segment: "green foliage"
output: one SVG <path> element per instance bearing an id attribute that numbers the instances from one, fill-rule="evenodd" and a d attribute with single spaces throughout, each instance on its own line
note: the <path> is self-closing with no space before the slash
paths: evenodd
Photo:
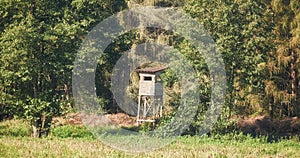
<path id="1" fill-rule="evenodd" d="M 32 125 L 41 128 L 48 126 L 52 116 L 65 113 L 73 104 L 71 89 L 71 77 L 74 58 L 84 36 L 93 26 L 106 17 L 126 7 L 125 1 L 121 0 L 113 1 L 102 0 L 76 1 L 34 1 L 24 0 L 25 1 L 14 0 L 10 1 L 4 0 L 0 2 L 0 92 L 0 119 L 8 117 L 25 117 L 30 120 Z"/>
<path id="2" fill-rule="evenodd" d="M 272 12 L 266 3 L 259 1 L 246 1 L 242 0 L 234 1 L 227 1 L 223 0 L 219 1 L 209 1 L 203 0 L 197 1 L 191 0 L 193 1 L 187 1 L 184 8 L 190 15 L 198 20 L 207 30 L 216 42 L 218 49 L 222 54 L 225 63 L 228 86 L 227 91 L 227 101 L 226 106 L 229 106 L 231 110 L 239 112 L 242 114 L 250 114 L 259 107 L 264 108 L 263 104 L 264 84 L 263 80 L 267 77 L 263 69 L 259 69 L 259 65 L 267 62 L 267 52 L 271 51 L 274 46 L 272 41 L 274 40 L 273 28 L 274 24 L 268 19 L 272 17 Z"/>
<path id="3" fill-rule="evenodd" d="M 299 76 L 300 10 L 300 0 L 281 1 L 277 0 L 237 0 L 233 1 L 223 0 L 216 1 L 202 0 L 175 1 L 165 0 L 153 0 L 149 1 L 141 0 L 84 0 L 62 1 L 0 0 L 0 120 L 5 118 L 20 117 L 26 118 L 31 121 L 31 125 L 41 128 L 48 128 L 52 116 L 66 113 L 72 110 L 73 102 L 71 88 L 71 78 L 73 63 L 77 50 L 87 32 L 103 19 L 127 7 L 127 2 L 130 8 L 135 4 L 159 6 L 163 7 L 170 6 L 174 7 L 181 6 L 190 15 L 205 27 L 215 41 L 225 61 L 228 85 L 226 105 L 211 133 L 226 133 L 232 130 L 235 121 L 229 119 L 234 115 L 268 114 L 274 117 L 291 116 L 300 116 L 299 99 Z M 99 98 L 100 108 L 104 108 L 109 112 L 116 112 L 118 107 L 114 106 L 110 77 L 113 67 L 124 51 L 131 49 L 133 45 L 150 41 L 173 46 L 191 62 L 196 72 L 200 91 L 200 103 L 197 116 L 189 132 L 196 133 L 204 118 L 209 106 L 211 91 L 211 81 L 209 72 L 200 50 L 196 50 L 190 42 L 179 37 L 174 33 L 151 28 L 146 28 L 126 33 L 114 40 L 99 61 L 96 71 L 96 90 Z M 160 125 L 166 124 L 176 112 L 180 97 L 180 89 L 179 80 L 172 71 L 167 71 L 162 76 L 167 91 L 168 99 L 165 107 L 169 108 L 165 118 L 160 119 Z M 137 84 L 127 88 L 132 98 L 137 99 Z"/>
<path id="4" fill-rule="evenodd" d="M 237 132 L 237 125 L 238 119 L 234 119 L 230 117 L 232 117 L 232 113 L 231 113 L 229 108 L 227 107 L 225 107 L 221 112 L 217 121 L 214 125 L 211 131 L 210 130 L 210 134 L 214 135 L 215 134 L 225 134 Z"/>
<path id="5" fill-rule="evenodd" d="M 172 87 L 177 81 L 178 83 L 178 78 L 175 73 L 171 70 L 167 69 L 164 73 L 160 75 L 162 79 L 164 86 L 168 87 Z"/>
<path id="6" fill-rule="evenodd" d="M 103 100 L 107 100 L 101 104 L 107 112 L 114 112 L 118 111 L 118 107 L 114 106 L 111 105 L 115 104 L 113 102 L 113 98 L 114 100 L 111 90 L 111 77 L 113 69 L 115 65 L 124 52 L 130 49 L 135 42 L 136 44 L 136 32 L 132 31 L 133 32 L 129 32 L 125 33 L 116 39 L 105 49 L 104 53 L 99 60 L 96 70 L 96 82 L 96 93 L 98 97 L 98 99 Z M 129 91 L 133 90 L 137 90 L 133 87 L 129 87 Z"/>
<path id="7" fill-rule="evenodd" d="M 144 122 L 139 128 L 139 132 L 144 133 L 144 132 L 148 132 L 153 130 L 155 126 L 153 123 L 149 122 Z"/>
<path id="8" fill-rule="evenodd" d="M 87 128 L 80 126 L 64 125 L 66 126 L 59 126 L 51 129 L 51 135 L 55 137 L 62 138 L 94 138 L 94 136 Z"/>
<path id="9" fill-rule="evenodd" d="M 24 115 L 30 122 L 33 128 L 33 136 L 36 137 L 41 137 L 43 133 L 46 135 L 48 134 L 49 129 L 52 118 L 54 116 L 58 114 L 57 111 L 59 111 L 59 107 L 53 103 L 47 102 L 40 99 L 32 98 L 34 99 L 28 99 L 28 103 L 25 105 L 24 106 Z"/>
<path id="10" fill-rule="evenodd" d="M 212 128 L 208 127 L 207 128 L 205 124 L 203 124 L 205 119 L 211 120 L 210 119 L 209 117 L 213 117 L 206 114 L 206 111 L 198 112 L 198 113 L 194 121 L 191 125 L 187 133 L 192 135 L 203 134 L 202 132 L 206 130 L 207 130 L 208 133 L 213 136 L 216 135 L 223 135 L 238 132 L 237 129 L 237 124 L 238 118 L 234 119 L 231 117 L 233 116 L 232 111 L 228 108 L 230 107 L 224 107 L 219 116 L 218 117 L 217 121 L 214 123 Z"/>
<path id="11" fill-rule="evenodd" d="M 274 42 L 276 46 L 268 55 L 268 63 L 264 66 L 267 76 L 268 76 L 265 81 L 265 91 L 266 95 L 265 100 L 265 104 L 270 106 L 265 107 L 267 112 L 273 117 L 300 116 L 300 112 L 298 104 L 299 86 L 299 57 L 300 49 L 299 51 L 300 34 L 299 30 L 300 26 L 299 20 L 300 14 L 300 2 L 296 0 L 285 1 L 281 1 L 273 0 L 269 4 L 272 9 L 274 16 L 271 21 L 274 21 L 274 28 L 275 38 Z"/>
<path id="12" fill-rule="evenodd" d="M 99 111 L 100 113 L 102 108 L 102 111 L 105 107 L 105 105 L 106 107 L 109 102 L 109 100 L 107 99 L 98 97 L 98 99 L 97 97 L 98 101 L 100 108 L 99 106 L 100 111 Z"/>
<path id="13" fill-rule="evenodd" d="M 37 99 L 33 98 L 35 99 L 29 99 L 29 101 L 28 105 L 25 105 L 24 108 L 25 111 L 24 114 L 28 120 L 35 122 L 36 121 L 40 119 L 42 115 L 47 116 L 45 117 L 53 116 L 54 114 L 54 106 L 51 106 L 51 103 L 49 102 L 42 101 L 41 99 Z"/>
<path id="14" fill-rule="evenodd" d="M 31 132 L 30 125 L 29 127 L 30 123 L 28 121 L 20 119 L 14 119 L 10 120 L 7 120 L 0 122 L 0 136 L 7 136 L 22 137 L 26 137 L 30 136 Z"/>

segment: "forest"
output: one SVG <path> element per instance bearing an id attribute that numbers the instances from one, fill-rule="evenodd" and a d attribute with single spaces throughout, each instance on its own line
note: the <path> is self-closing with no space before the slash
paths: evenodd
<path id="1" fill-rule="evenodd" d="M 226 87 L 225 102 L 217 121 L 209 133 L 210 135 L 225 134 L 239 131 L 237 123 L 241 118 L 245 122 L 249 119 L 259 117 L 271 122 L 281 122 L 285 120 L 298 120 L 285 136 L 300 135 L 300 81 L 300 0 L 294 0 L 142 0 L 54 0 L 50 1 L 42 0 L 0 0 L 0 122 L 11 120 L 27 120 L 32 137 L 40 137 L 49 135 L 53 129 L 53 119 L 66 116 L 77 111 L 72 90 L 72 76 L 76 55 L 87 35 L 96 25 L 105 19 L 123 10 L 145 6 L 165 7 L 178 8 L 202 25 L 214 41 L 224 62 L 226 74 Z M 124 33 L 115 40 L 107 47 L 99 60 L 95 72 L 95 85 L 99 106 L 109 115 L 127 112 L 118 107 L 111 89 L 111 79 L 114 66 L 123 53 L 139 44 L 147 42 L 154 42 L 168 45 L 173 47 L 181 53 L 191 63 L 196 73 L 197 83 L 200 89 L 198 110 L 190 125 L 183 135 L 196 135 L 200 133 L 199 128 L 209 107 L 212 88 L 209 70 L 204 58 L 189 40 L 183 38 L 174 32 L 157 28 L 144 28 Z M 166 70 L 162 76 L 167 96 L 164 106 L 164 116 L 158 122 L 162 125 L 175 115 L 178 108 L 181 88 L 178 79 L 172 70 Z M 138 76 L 135 72 L 131 76 L 131 83 L 126 92 L 129 97 L 136 101 L 138 93 Z M 266 135 L 280 134 L 277 129 L 271 129 Z M 151 129 L 150 125 L 142 125 L 142 131 Z M 155 63 L 145 63 L 144 67 L 155 65 Z M 253 135 L 266 134 L 262 132 Z M 135 117 L 129 115 L 125 117 Z"/>

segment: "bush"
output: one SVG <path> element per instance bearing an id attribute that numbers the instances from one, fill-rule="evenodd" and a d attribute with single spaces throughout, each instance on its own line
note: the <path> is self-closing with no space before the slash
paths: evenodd
<path id="1" fill-rule="evenodd" d="M 31 130 L 29 122 L 24 120 L 18 119 L 11 119 L 13 120 L 8 120 L 0 122 L 0 135 L 3 136 L 16 136 L 21 137 L 30 136 L 31 132 Z"/>
<path id="2" fill-rule="evenodd" d="M 87 128 L 79 126 L 66 125 L 64 126 L 59 126 L 51 129 L 51 135 L 56 137 L 63 138 L 69 138 L 67 137 L 76 138 L 94 138 L 93 134 L 89 131 L 88 130 Z"/>
<path id="3" fill-rule="evenodd" d="M 208 129 L 209 133 L 207 134 L 212 135 L 224 135 L 230 133 L 240 132 L 237 128 L 236 123 L 237 125 L 238 119 L 239 118 L 233 118 L 231 117 L 235 114 L 231 111 L 230 111 L 229 107 L 224 107 L 219 115 L 217 120 L 213 125 L 213 127 L 207 126 L 202 122 L 206 119 L 210 120 L 212 118 L 207 118 L 206 115 L 205 110 L 204 112 L 202 111 L 198 113 L 196 118 L 193 123 L 192 123 L 188 132 L 188 133 L 192 135 L 201 133 L 201 130 L 204 129 Z M 212 117 L 215 117 L 213 114 Z"/>

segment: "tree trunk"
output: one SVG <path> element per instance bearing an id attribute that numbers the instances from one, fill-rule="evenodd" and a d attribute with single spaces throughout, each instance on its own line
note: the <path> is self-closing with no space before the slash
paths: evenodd
<path id="1" fill-rule="evenodd" d="M 295 54 L 293 50 L 291 53 L 292 59 L 292 61 L 290 65 L 291 67 L 291 107 L 288 107 L 288 116 L 291 116 L 295 114 L 296 112 L 295 110 L 297 105 L 296 102 L 296 98 L 297 100 L 296 95 L 297 95 L 296 84 L 297 84 L 296 77 L 295 62 L 296 62 L 295 58 Z"/>
<path id="2" fill-rule="evenodd" d="M 38 124 L 39 123 L 35 122 L 33 123 L 32 124 L 32 135 L 30 135 L 34 138 L 36 138 L 40 137 L 40 131 L 38 125 Z"/>

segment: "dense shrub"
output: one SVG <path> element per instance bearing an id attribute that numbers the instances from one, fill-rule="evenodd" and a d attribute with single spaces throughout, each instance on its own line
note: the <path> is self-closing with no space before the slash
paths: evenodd
<path id="1" fill-rule="evenodd" d="M 238 118 L 233 118 L 234 114 L 235 115 L 228 107 L 224 107 L 218 116 L 218 118 L 212 127 L 205 124 L 202 122 L 206 119 L 208 119 L 209 120 L 213 118 L 207 118 L 206 113 L 206 111 L 199 111 L 195 119 L 191 125 L 189 129 L 186 133 L 186 134 L 191 135 L 195 135 L 204 134 L 203 131 L 209 132 L 206 134 L 213 135 L 223 135 L 231 133 L 237 133 L 241 132 L 237 129 L 237 126 Z M 210 116 L 213 117 L 217 117 L 214 115 Z"/>

